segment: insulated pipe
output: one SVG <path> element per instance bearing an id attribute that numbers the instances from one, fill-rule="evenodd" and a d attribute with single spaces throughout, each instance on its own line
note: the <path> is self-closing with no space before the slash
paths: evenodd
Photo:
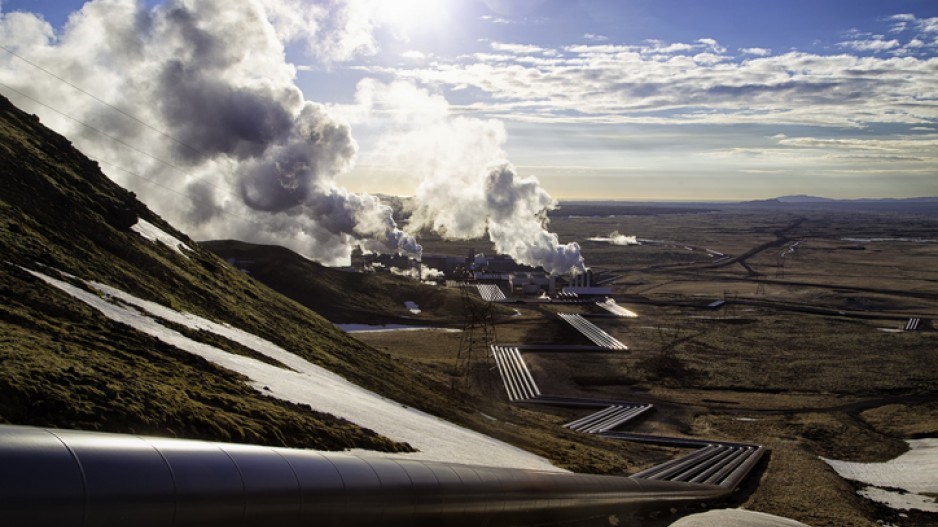
<path id="1" fill-rule="evenodd" d="M 540 391 L 535 382 L 531 374 L 518 349 L 514 347 L 509 347 L 507 350 L 511 360 L 515 363 L 523 381 L 528 385 L 531 399 L 540 395 Z"/>
<path id="2" fill-rule="evenodd" d="M 614 413 L 623 407 L 618 405 L 614 405 L 586 416 L 564 425 L 566 427 L 578 431 L 586 428 Z"/>
<path id="3" fill-rule="evenodd" d="M 728 467 L 734 467 L 751 454 L 752 450 L 748 448 L 734 449 L 729 456 L 722 460 L 719 464 L 715 464 L 702 472 L 690 480 L 693 483 L 707 483 L 712 482 L 716 485 L 722 479 L 718 474 Z M 732 468 L 726 472 L 731 472 Z"/>
<path id="4" fill-rule="evenodd" d="M 525 400 L 533 397 L 533 392 L 527 384 L 521 368 L 517 362 L 511 348 L 503 348 L 503 352 L 508 370 L 519 394 L 518 400 Z"/>
<path id="5" fill-rule="evenodd" d="M 504 348 L 497 346 L 493 346 L 492 349 L 494 355 L 500 372 L 503 376 L 503 381 L 505 384 L 508 394 L 509 400 L 514 401 L 523 399 L 518 390 L 513 376 L 511 372 L 511 366 L 507 360 Z"/>
<path id="6" fill-rule="evenodd" d="M 734 467 L 732 471 L 723 479 L 718 484 L 728 488 L 735 488 L 742 480 L 753 468 L 765 452 L 765 448 L 761 446 L 755 446 L 751 454 L 742 460 L 739 465 Z"/>
<path id="7" fill-rule="evenodd" d="M 514 388 L 516 395 L 515 400 L 526 400 L 531 398 L 530 390 L 525 384 L 523 376 L 519 370 L 518 366 L 515 362 L 510 348 L 502 347 L 501 353 L 509 378 L 510 383 Z"/>
<path id="8" fill-rule="evenodd" d="M 688 481 L 706 467 L 718 462 L 722 457 L 732 451 L 732 447 L 717 445 L 694 463 L 684 466 L 682 470 L 676 474 L 670 475 L 666 479 L 676 481 Z"/>
<path id="9" fill-rule="evenodd" d="M 545 525 L 599 518 L 629 522 L 649 513 L 723 497 L 734 489 L 724 487 L 619 477 L 487 467 L 423 461 L 400 456 L 360 455 L 87 432 L 0 425 L 0 525 L 41 527 L 152 526 L 217 526 L 233 527 L 253 525 L 290 526 L 454 526 Z"/>
<path id="10" fill-rule="evenodd" d="M 629 407 L 615 415 L 591 427 L 588 431 L 588 433 L 595 433 L 602 432 L 616 428 L 633 419 L 642 413 L 647 410 L 648 406 L 636 406 L 634 407 Z"/>
<path id="11" fill-rule="evenodd" d="M 510 401 L 518 400 L 509 384 L 505 367 L 502 362 L 500 347 L 492 346 L 491 350 L 504 385 Z"/>
<path id="12" fill-rule="evenodd" d="M 562 313 L 557 313 L 561 318 L 569 323 L 582 334 L 597 345 L 601 347 L 624 350 L 629 349 L 625 345 L 594 324 L 590 322 L 578 314 Z"/>
<path id="13" fill-rule="evenodd" d="M 703 461 L 706 458 L 712 455 L 719 447 L 712 445 L 703 448 L 687 456 L 667 462 L 661 465 L 652 467 L 633 476 L 658 480 L 666 480 L 671 478 L 685 469 Z"/>

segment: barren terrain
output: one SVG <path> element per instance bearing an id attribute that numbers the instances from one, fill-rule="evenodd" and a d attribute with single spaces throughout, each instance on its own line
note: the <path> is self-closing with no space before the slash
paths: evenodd
<path id="1" fill-rule="evenodd" d="M 657 410 L 630 431 L 760 443 L 772 449 L 770 455 L 735 503 L 751 509 L 786 516 L 816 526 L 876 525 L 877 520 L 900 526 L 933 525 L 935 515 L 913 511 L 897 512 L 856 495 L 857 485 L 841 478 L 818 456 L 851 461 L 886 461 L 906 451 L 905 439 L 938 436 L 938 336 L 931 322 L 938 314 L 938 220 L 928 216 L 738 210 L 657 213 L 651 207 L 635 214 L 556 216 L 551 224 L 566 242 L 618 232 L 645 240 L 642 245 L 617 246 L 602 242 L 582 242 L 587 261 L 594 271 L 612 271 L 620 276 L 612 287 L 617 302 L 640 314 L 636 319 L 597 317 L 590 320 L 630 346 L 629 352 L 591 353 L 524 353 L 542 392 L 654 403 Z M 358 336 L 445 383 L 451 373 L 459 334 L 377 333 Z M 601 312 L 583 307 L 517 304 L 522 316 L 501 319 L 496 329 L 498 343 L 586 343 L 552 314 L 558 311 Z M 516 414 L 540 414 L 557 425 L 557 435 L 570 435 L 560 425 L 578 414 L 573 411 L 510 407 L 489 358 L 478 352 L 473 373 L 463 385 L 485 402 L 484 415 L 511 423 Z M 676 454 L 672 449 L 632 446 L 622 452 L 627 464 L 614 470 L 626 474 Z M 466 254 L 470 247 L 490 253 L 484 241 L 457 244 L 430 239 L 425 245 L 426 253 Z M 902 331 L 911 316 L 923 319 L 917 331 Z M 706 307 L 715 300 L 727 301 L 721 308 Z"/>

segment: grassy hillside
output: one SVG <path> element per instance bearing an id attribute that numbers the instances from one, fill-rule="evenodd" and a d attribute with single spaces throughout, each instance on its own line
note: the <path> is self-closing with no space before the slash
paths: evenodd
<path id="1" fill-rule="evenodd" d="M 56 269 L 118 287 L 146 299 L 241 327 L 351 377 L 367 364 L 369 377 L 394 369 L 386 357 L 336 331 L 330 323 L 247 278 L 192 242 L 188 258 L 129 229 L 140 217 L 181 239 L 187 239 L 101 173 L 97 164 L 83 156 L 64 138 L 44 128 L 35 117 L 22 113 L 4 99 L 0 100 L 0 244 L 3 248 L 0 282 L 0 422 L 173 435 L 198 438 L 326 448 L 364 447 L 391 450 L 406 448 L 342 420 L 259 394 L 234 374 L 107 319 L 85 305 L 35 279 L 20 267 L 51 273 Z"/>

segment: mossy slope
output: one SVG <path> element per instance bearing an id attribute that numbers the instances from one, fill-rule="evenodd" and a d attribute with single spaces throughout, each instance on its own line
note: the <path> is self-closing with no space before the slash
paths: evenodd
<path id="1" fill-rule="evenodd" d="M 336 330 L 330 322 L 250 279 L 190 240 L 105 176 L 97 164 L 78 152 L 71 143 L 0 97 L 0 244 L 3 248 L 0 285 L 0 422 L 153 434 L 319 448 L 359 447 L 393 451 L 407 448 L 346 421 L 263 395 L 245 384 L 239 376 L 112 321 L 20 269 L 56 269 L 117 287 L 140 297 L 250 331 L 357 382 L 393 396 L 404 392 L 383 379 L 393 378 L 398 369 L 387 357 Z M 140 218 L 185 241 L 193 250 L 186 257 L 161 244 L 148 241 L 129 228 Z"/>

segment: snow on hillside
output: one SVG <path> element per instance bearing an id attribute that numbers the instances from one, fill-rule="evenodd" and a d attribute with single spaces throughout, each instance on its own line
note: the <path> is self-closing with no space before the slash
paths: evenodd
<path id="1" fill-rule="evenodd" d="M 167 246 L 184 256 L 188 257 L 182 249 L 190 251 L 193 250 L 180 240 L 160 229 L 156 226 L 142 219 L 138 219 L 137 223 L 130 228 L 139 234 L 143 237 L 155 243 L 158 242 Z"/>
<path id="2" fill-rule="evenodd" d="M 138 298 L 118 289 L 94 282 L 84 282 L 101 293 L 103 297 L 36 271 L 26 270 L 33 275 L 89 305 L 111 319 L 123 323 L 185 351 L 202 357 L 220 366 L 247 376 L 255 389 L 285 400 L 308 405 L 317 410 L 341 417 L 397 441 L 406 442 L 420 451 L 413 457 L 429 460 L 519 468 L 560 471 L 545 459 L 505 443 L 388 399 L 355 385 L 338 375 L 313 364 L 260 337 L 225 324 L 220 324 L 189 313 L 179 312 L 158 304 Z M 248 357 L 232 354 L 215 347 L 193 340 L 161 324 L 159 319 L 211 332 L 234 341 L 278 361 L 289 369 L 271 365 Z"/>
<path id="3" fill-rule="evenodd" d="M 938 503 L 932 495 L 938 494 L 938 438 L 927 438 L 906 441 L 910 447 L 909 451 L 894 459 L 883 463 L 863 463 L 834 460 L 823 458 L 841 477 L 870 485 L 858 492 L 868 498 L 885 504 L 895 509 L 904 510 L 915 509 L 931 512 L 938 512 Z"/>

